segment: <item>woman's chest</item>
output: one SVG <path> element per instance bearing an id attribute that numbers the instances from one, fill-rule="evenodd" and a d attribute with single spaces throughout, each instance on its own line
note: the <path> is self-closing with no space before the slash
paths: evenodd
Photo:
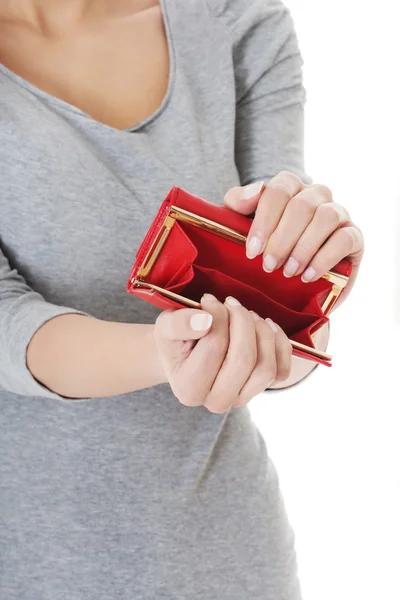
<path id="1" fill-rule="evenodd" d="M 26 27 L 0 22 L 0 61 L 9 69 L 46 93 L 75 107 L 102 123 L 118 129 L 126 129 L 147 118 L 159 108 L 167 92 L 169 77 L 169 54 L 162 12 L 157 0 L 145 0 L 143 8 L 124 17 L 102 18 L 91 24 L 65 28 L 60 35 L 40 35 Z"/>

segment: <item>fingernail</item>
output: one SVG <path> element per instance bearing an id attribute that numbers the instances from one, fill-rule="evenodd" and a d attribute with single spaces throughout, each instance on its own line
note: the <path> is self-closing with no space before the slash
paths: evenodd
<path id="1" fill-rule="evenodd" d="M 251 315 L 252 315 L 254 320 L 257 321 L 262 320 L 262 319 L 258 314 L 253 311 L 250 311 Z"/>
<path id="2" fill-rule="evenodd" d="M 236 299 L 230 296 L 226 298 L 226 303 L 231 306 L 240 306 L 240 302 Z"/>
<path id="3" fill-rule="evenodd" d="M 315 271 L 312 267 L 310 267 L 306 269 L 301 278 L 303 282 L 308 282 L 314 277 L 316 272 Z"/>
<path id="4" fill-rule="evenodd" d="M 206 330 L 211 326 L 213 318 L 211 314 L 203 312 L 204 313 L 198 313 L 191 316 L 190 321 L 191 328 L 196 331 L 202 331 Z"/>
<path id="5" fill-rule="evenodd" d="M 271 272 L 276 268 L 277 264 L 277 260 L 273 256 L 269 255 L 267 255 L 264 260 L 263 265 L 265 271 L 270 272 Z"/>
<path id="6" fill-rule="evenodd" d="M 278 332 L 278 328 L 274 322 L 269 318 L 265 319 L 268 324 L 274 333 Z"/>
<path id="7" fill-rule="evenodd" d="M 284 274 L 286 277 L 290 277 L 294 276 L 297 271 L 299 267 L 299 262 L 295 259 L 292 257 L 290 257 L 285 265 L 284 270 Z"/>
<path id="8" fill-rule="evenodd" d="M 259 254 L 260 254 L 262 247 L 262 242 L 260 238 L 256 236 L 253 236 L 248 244 L 246 252 L 248 258 L 254 258 Z"/>
<path id="9" fill-rule="evenodd" d="M 256 182 L 248 185 L 243 188 L 242 198 L 246 200 L 250 199 L 259 194 L 265 182 L 261 181 L 260 182 Z"/>
<path id="10" fill-rule="evenodd" d="M 204 293 L 206 294 L 203 294 L 202 299 L 209 300 L 214 300 L 214 301 L 218 299 L 213 295 L 208 293 Z"/>

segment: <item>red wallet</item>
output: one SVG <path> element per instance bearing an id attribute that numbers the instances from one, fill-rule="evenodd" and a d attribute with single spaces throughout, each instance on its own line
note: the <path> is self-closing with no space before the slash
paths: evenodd
<path id="1" fill-rule="evenodd" d="M 246 238 L 251 225 L 251 219 L 225 207 L 216 205 L 174 186 L 163 202 L 136 255 L 136 260 L 127 284 L 127 291 L 162 309 L 190 307 L 200 308 L 200 299 L 205 292 L 213 293 L 222 303 L 229 294 L 236 297 L 245 307 L 256 312 L 263 318 L 269 317 L 281 326 L 291 341 L 294 355 L 326 365 L 331 366 L 331 356 L 315 348 L 313 338 L 318 329 L 328 321 L 328 315 L 346 285 L 351 272 L 352 265 L 346 258 L 316 282 L 303 283 L 300 276 L 285 278 L 282 267 L 271 273 L 263 271 L 261 255 L 251 260 L 247 258 L 245 251 Z"/>

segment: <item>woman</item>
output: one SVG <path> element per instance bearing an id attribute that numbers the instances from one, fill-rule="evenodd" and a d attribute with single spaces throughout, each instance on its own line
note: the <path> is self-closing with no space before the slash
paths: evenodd
<path id="1" fill-rule="evenodd" d="M 244 214 L 256 213 L 246 248 L 249 260 L 263 252 L 266 271 L 284 265 L 288 276 L 301 273 L 305 281 L 316 280 L 346 255 L 355 265 L 348 291 L 354 282 L 363 251 L 362 235 L 325 186 L 310 184 L 303 167 L 303 94 L 300 57 L 291 18 L 279 0 L 119 0 L 0 0 L 0 154 L 1 158 L 0 277 L 0 524 L 0 597 L 9 600 L 214 599 L 292 600 L 300 598 L 292 531 L 286 517 L 276 473 L 246 404 L 265 388 L 283 388 L 303 380 L 315 365 L 292 357 L 284 331 L 230 299 L 223 303 L 205 295 L 201 310 L 160 311 L 125 293 L 125 284 L 136 251 L 163 198 L 174 184 Z M 318 347 L 326 348 L 326 328 L 319 332 Z"/>

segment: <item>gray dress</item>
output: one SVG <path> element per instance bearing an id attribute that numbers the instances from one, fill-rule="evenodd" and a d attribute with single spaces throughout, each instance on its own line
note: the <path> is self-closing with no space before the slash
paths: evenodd
<path id="1" fill-rule="evenodd" d="M 25 361 L 27 343 L 42 324 L 57 315 L 79 311 L 107 320 L 153 324 L 159 310 L 125 293 L 125 285 L 137 249 L 163 198 L 174 184 L 219 204 L 229 187 L 269 178 L 285 168 L 307 180 L 303 167 L 303 91 L 300 58 L 291 18 L 278 0 L 162 0 L 170 54 L 170 77 L 167 95 L 156 114 L 123 132 L 99 123 L 75 107 L 46 94 L 0 65 L 0 599 L 5 600 L 299 600 L 293 533 L 286 516 L 275 470 L 247 407 L 215 415 L 203 407 L 189 408 L 180 404 L 166 384 L 116 397 L 71 401 L 49 391 L 32 378 Z"/>

